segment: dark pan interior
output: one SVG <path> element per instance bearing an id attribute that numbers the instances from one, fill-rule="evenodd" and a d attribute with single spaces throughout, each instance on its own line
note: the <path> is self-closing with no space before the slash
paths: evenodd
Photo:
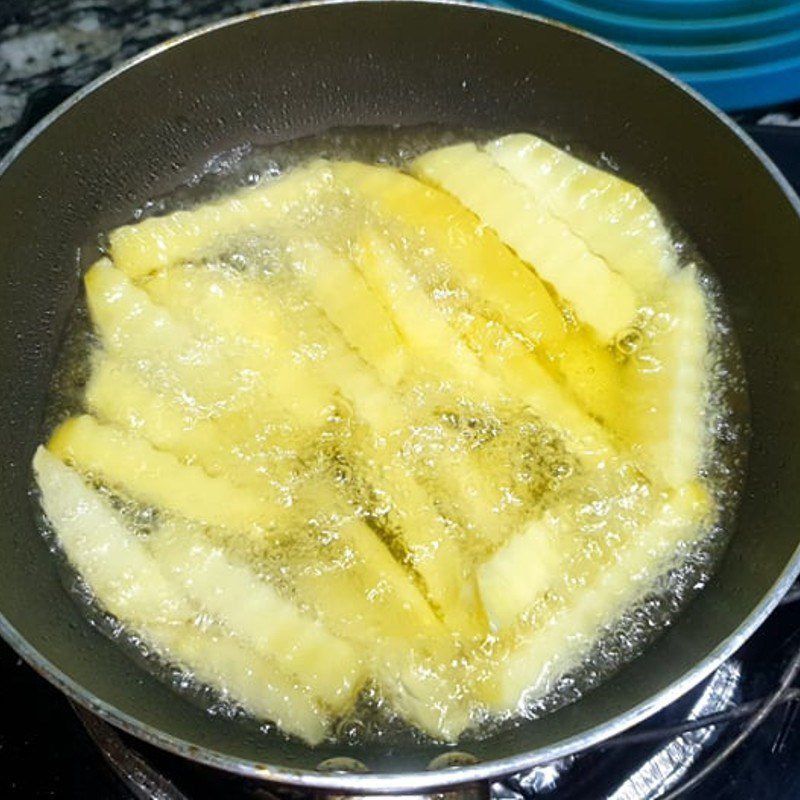
<path id="1" fill-rule="evenodd" d="M 712 583 L 648 652 L 581 701 L 543 719 L 468 748 L 482 761 L 518 755 L 582 733 L 644 703 L 686 674 L 740 627 L 783 573 L 798 545 L 800 362 L 800 228 L 797 210 L 756 155 L 708 109 L 652 70 L 569 30 L 507 14 L 458 6 L 394 2 L 309 6 L 243 20 L 159 51 L 99 86 L 42 131 L 15 159 L 0 180 L 0 360 L 0 570 L 0 611 L 25 643 L 78 685 L 126 716 L 199 747 L 262 763 L 307 769 L 343 749 L 312 749 L 205 714 L 141 671 L 115 646 L 91 628 L 65 594 L 53 560 L 37 532 L 29 495 L 30 461 L 37 439 L 44 397 L 66 313 L 79 288 L 79 269 L 89 259 L 96 233 L 130 220 L 132 209 L 191 175 L 209 156 L 243 142 L 270 143 L 338 126 L 425 123 L 540 132 L 614 158 L 626 176 L 641 184 L 686 231 L 721 276 L 744 353 L 751 394 L 754 433 L 749 474 L 737 531 Z M 390 750 L 350 751 L 376 771 L 423 769 L 443 748 L 410 744 Z"/>

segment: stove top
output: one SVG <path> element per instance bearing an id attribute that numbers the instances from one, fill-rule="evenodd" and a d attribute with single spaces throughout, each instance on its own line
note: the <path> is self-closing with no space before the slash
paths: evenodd
<path id="1" fill-rule="evenodd" d="M 653 800 L 657 799 L 784 800 L 800 796 L 800 588 L 798 584 L 748 643 L 699 687 L 651 719 L 601 746 L 499 781 L 490 788 L 496 800 L 547 798 L 558 800 Z M 298 797 L 297 793 L 242 781 L 169 755 L 134 740 L 73 705 L 18 658 L 6 645 L 0 642 L 0 676 L 7 700 L 0 722 L 0 796 L 32 798 L 107 798 L 111 800 L 200 800 L 211 797 L 244 798 Z M 0 155 L 28 128 L 80 86 L 115 64 L 160 40 L 209 21 L 269 4 L 255 0 L 228 2 L 165 0 L 121 0 L 102 2 L 79 0 L 31 0 L 21 4 L 7 1 L 0 10 Z M 800 103 L 741 114 L 738 119 L 764 149 L 800 191 Z"/>

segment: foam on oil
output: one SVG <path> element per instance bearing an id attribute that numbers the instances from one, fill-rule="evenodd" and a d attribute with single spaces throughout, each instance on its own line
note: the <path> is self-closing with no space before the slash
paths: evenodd
<path id="1" fill-rule="evenodd" d="M 708 400 L 704 414 L 709 443 L 701 474 L 714 496 L 717 514 L 709 529 L 698 533 L 694 546 L 682 550 L 654 584 L 612 625 L 598 632 L 592 650 L 556 680 L 544 695 L 534 693 L 517 715 L 488 719 L 466 734 L 465 739 L 484 736 L 527 717 L 536 717 L 575 700 L 643 650 L 709 579 L 731 528 L 745 465 L 747 430 L 746 389 L 737 347 L 718 281 L 678 230 L 672 230 L 681 262 L 697 264 L 709 314 Z M 437 479 L 437 466 L 470 459 L 482 466 L 494 515 L 509 529 L 569 489 L 578 467 L 552 430 L 514 404 L 487 406 L 456 385 L 420 385 L 409 397 L 407 408 L 426 411 L 422 425 L 412 417 L 403 434 L 407 455 L 419 465 L 434 496 L 447 496 Z M 491 138 L 488 132 L 418 129 L 339 131 L 262 150 L 244 147 L 210 160 L 207 170 L 165 198 L 155 199 L 137 212 L 136 218 L 171 212 L 277 176 L 315 157 L 344 158 L 401 166 L 425 150 L 462 140 Z M 318 437 L 300 440 L 278 414 L 232 456 L 251 467 L 292 498 L 311 473 L 344 488 L 351 498 L 355 516 L 366 521 L 400 559 L 406 556 L 397 540 L 392 504 L 374 492 L 357 468 L 358 435 L 350 402 L 340 396 L 332 406 Z M 319 581 L 347 569 L 355 555 L 335 534 L 341 519 L 317 517 L 310 511 L 311 527 L 287 530 L 268 550 L 240 539 L 225 542 L 258 573 L 290 595 L 299 580 Z M 45 432 L 69 415 L 83 412 L 83 394 L 96 341 L 90 329 L 84 301 L 79 301 L 71 318 L 54 379 Z M 79 577 L 66 569 L 67 580 L 92 620 L 138 657 L 148 668 L 217 714 L 247 716 L 238 706 L 171 666 L 135 634 L 102 612 Z M 383 693 L 369 686 L 352 712 L 338 723 L 334 737 L 343 744 L 380 740 L 385 743 L 423 736 L 398 719 Z M 248 272 L 257 264 L 260 276 L 279 283 L 286 258 L 281 242 L 264 236 L 234 241 L 225 253 L 216 253 L 206 267 Z M 606 531 L 602 492 L 596 497 L 574 488 L 584 507 L 598 514 L 593 532 L 574 544 L 576 560 L 591 560 L 614 540 Z M 494 546 L 477 535 L 456 505 L 437 509 L 478 561 Z M 158 512 L 113 497 L 140 536 L 146 537 L 158 518 Z M 186 395 L 185 413 L 190 421 L 220 412 L 208 399 Z M 308 306 L 303 295 L 282 288 L 284 300 L 302 310 Z M 306 363 L 314 365 L 313 339 L 321 334 L 312 327 L 307 333 Z M 319 560 L 319 543 L 327 534 L 329 545 L 324 559 Z"/>

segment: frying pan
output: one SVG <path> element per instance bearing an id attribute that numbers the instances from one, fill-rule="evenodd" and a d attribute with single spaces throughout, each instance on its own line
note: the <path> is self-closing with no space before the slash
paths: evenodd
<path id="1" fill-rule="evenodd" d="M 5 638 L 29 663 L 78 702 L 130 733 L 189 758 L 241 774 L 310 787 L 355 792 L 419 791 L 488 778 L 576 751 L 639 721 L 688 690 L 733 652 L 768 614 L 800 569 L 800 323 L 800 225 L 797 199 L 763 153 L 734 126 L 692 92 L 641 61 L 576 31 L 520 14 L 465 5 L 398 2 L 308 4 L 240 17 L 169 42 L 138 57 L 78 93 L 32 130 L 0 164 L 0 361 L 0 627 Z M 710 584 L 645 652 L 583 698 L 549 715 L 464 746 L 475 762 L 446 770 L 427 767 L 450 748 L 409 739 L 391 747 L 328 745 L 313 748 L 238 721 L 211 716 L 149 675 L 90 624 L 64 591 L 55 560 L 37 530 L 29 464 L 38 440 L 46 391 L 66 316 L 80 288 L 80 272 L 96 253 L 96 234 L 131 220 L 133 210 L 195 174 L 210 156 L 246 142 L 269 144 L 339 126 L 420 124 L 542 132 L 559 142 L 609 156 L 681 226 L 721 278 L 748 373 L 753 433 L 748 471 L 735 532 Z M 370 771 L 330 773 L 316 767 L 326 759 L 346 756 L 363 762 Z"/>

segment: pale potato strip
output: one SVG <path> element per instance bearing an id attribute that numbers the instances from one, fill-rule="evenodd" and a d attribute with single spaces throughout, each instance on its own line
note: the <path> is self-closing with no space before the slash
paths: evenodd
<path id="1" fill-rule="evenodd" d="M 310 695 L 283 676 L 275 664 L 246 649 L 218 625 L 200 629 L 195 622 L 199 609 L 163 573 L 143 542 L 127 529 L 122 519 L 97 492 L 86 485 L 80 475 L 41 446 L 34 457 L 34 469 L 42 497 L 42 506 L 68 559 L 81 575 L 105 610 L 130 626 L 167 659 L 185 667 L 198 678 L 225 692 L 251 712 L 274 721 L 284 730 L 312 744 L 320 742 L 327 733 L 329 720 Z"/>
<path id="2" fill-rule="evenodd" d="M 172 313 L 177 307 L 191 318 L 194 308 L 180 292 L 183 281 L 169 282 L 163 291 L 174 300 L 169 307 L 154 302 L 149 293 L 137 287 L 107 260 L 100 260 L 84 277 L 91 316 L 100 333 L 104 346 L 122 360 L 145 372 L 151 382 L 162 381 L 168 390 L 180 398 L 184 392 L 213 413 L 246 411 L 263 420 L 280 416 L 282 407 L 304 427 L 316 428 L 325 421 L 330 411 L 328 399 L 309 392 L 297 391 L 302 374 L 290 359 L 266 362 L 267 353 L 281 346 L 279 342 L 274 342 L 265 320 L 259 327 L 263 337 L 258 348 L 242 345 L 234 340 L 221 341 L 194 329 Z M 232 301 L 211 306 L 222 315 L 237 316 L 237 308 Z M 154 279 L 148 290 L 159 298 L 155 288 L 163 285 Z M 196 302 L 197 292 L 189 294 Z M 274 402 L 280 396 L 282 406 Z M 198 269 L 192 276 L 201 275 Z"/>
<path id="3" fill-rule="evenodd" d="M 48 448 L 59 457 L 79 470 L 144 505 L 168 510 L 182 517 L 211 525 L 263 536 L 276 528 L 287 513 L 280 498 L 267 484 L 257 493 L 236 485 L 223 476 L 211 477 L 201 467 L 182 464 L 173 454 L 158 450 L 144 439 L 110 426 L 100 424 L 92 416 L 84 415 L 69 419 L 58 427 L 49 441 Z"/>
<path id="4" fill-rule="evenodd" d="M 293 170 L 284 176 L 265 185 L 242 190 L 218 201 L 204 204 L 192 210 L 176 212 L 167 216 L 149 218 L 141 222 L 116 229 L 109 236 L 111 256 L 116 266 L 134 280 L 155 271 L 193 258 L 223 244 L 227 237 L 249 231 L 259 231 L 272 222 L 281 220 L 288 214 L 296 214 L 299 208 L 313 203 L 325 191 L 327 170 L 323 162 L 315 162 L 307 166 Z"/>
<path id="5" fill-rule="evenodd" d="M 600 568 L 595 579 L 568 598 L 566 605 L 552 615 L 544 626 L 528 633 L 522 631 L 520 641 L 492 669 L 492 677 L 478 692 L 491 711 L 504 712 L 516 709 L 521 698 L 543 696 L 553 688 L 555 680 L 572 666 L 576 666 L 596 641 L 604 626 L 611 624 L 624 609 L 632 607 L 658 576 L 670 566 L 680 545 L 690 546 L 698 538 L 698 531 L 710 508 L 708 493 L 696 482 L 675 490 L 667 500 L 657 504 L 654 513 L 643 522 L 640 530 L 612 552 L 612 563 Z"/>
<path id="6" fill-rule="evenodd" d="M 340 711 L 351 704 L 364 679 L 363 667 L 354 648 L 328 632 L 319 623 L 300 613 L 294 604 L 284 598 L 267 582 L 258 578 L 249 568 L 230 559 L 222 549 L 182 523 L 166 524 L 148 538 L 148 547 L 161 567 L 192 600 L 216 618 L 257 652 L 279 662 L 283 671 L 294 676 L 330 709 Z"/>
<path id="7" fill-rule="evenodd" d="M 590 250 L 598 254 L 636 290 L 646 296 L 661 291 L 665 279 L 673 275 L 678 268 L 677 258 L 667 229 L 657 209 L 641 189 L 610 172 L 591 166 L 541 138 L 528 134 L 512 134 L 489 143 L 485 149 L 497 164 L 508 170 L 515 179 L 528 187 L 535 197 L 585 240 Z"/>
<path id="8" fill-rule="evenodd" d="M 589 249 L 584 241 L 561 219 L 553 215 L 537 196 L 473 143 L 465 143 L 427 152 L 411 163 L 412 174 L 453 195 L 495 231 L 504 242 L 566 301 L 572 305 L 579 319 L 593 329 L 602 341 L 612 341 L 617 334 L 632 324 L 637 308 L 637 300 L 631 287 L 599 257 Z"/>

